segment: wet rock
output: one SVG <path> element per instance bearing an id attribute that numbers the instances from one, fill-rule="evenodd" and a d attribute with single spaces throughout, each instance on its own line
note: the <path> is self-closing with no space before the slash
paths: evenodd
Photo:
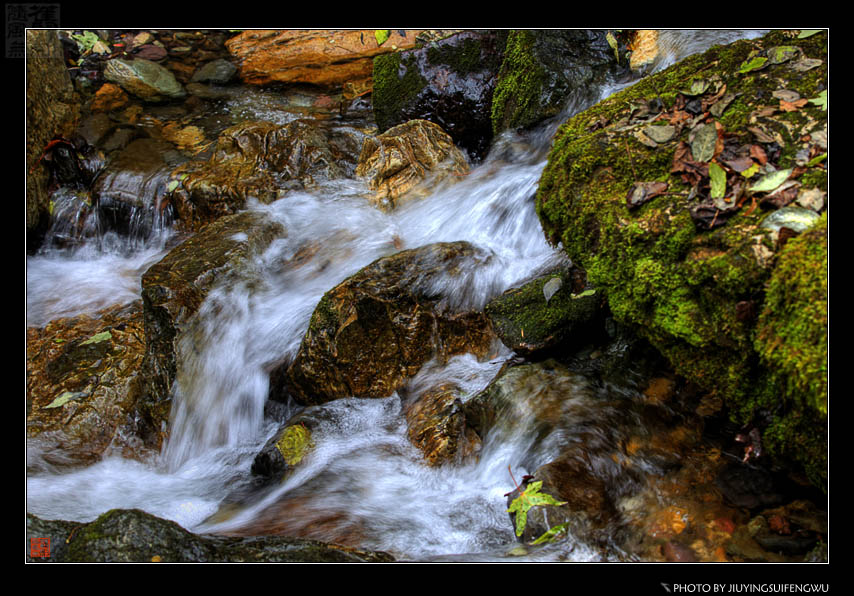
<path id="1" fill-rule="evenodd" d="M 228 128 L 220 134 L 209 161 L 191 161 L 175 169 L 172 174 L 177 187 L 172 193 L 171 198 L 183 226 L 189 229 L 195 229 L 222 215 L 235 212 L 243 208 L 247 199 L 253 197 L 264 203 L 272 202 L 288 191 L 312 186 L 346 176 L 355 166 L 355 157 L 347 154 L 318 124 L 308 121 L 298 120 L 282 125 L 263 121 L 242 123 Z"/>
<path id="2" fill-rule="evenodd" d="M 158 102 L 180 99 L 186 96 L 186 92 L 171 72 L 164 67 L 155 62 L 141 58 L 130 60 L 115 58 L 108 61 L 104 67 L 103 75 L 106 80 L 116 84 L 129 93 L 145 101 Z"/>
<path id="3" fill-rule="evenodd" d="M 247 30 L 229 39 L 225 44 L 237 63 L 241 80 L 248 84 L 265 85 L 276 82 L 283 83 L 300 83 L 331 87 L 341 87 L 347 84 L 357 87 L 362 86 L 372 78 L 372 59 L 377 55 L 414 46 L 420 30 L 389 30 L 390 36 L 382 45 L 378 44 L 374 30 Z"/>
<path id="4" fill-rule="evenodd" d="M 266 480 L 281 480 L 287 477 L 294 468 L 314 446 L 311 436 L 311 431 L 306 424 L 296 422 L 287 425 L 269 441 L 255 458 L 251 468 L 251 473 Z"/>
<path id="5" fill-rule="evenodd" d="M 49 172 L 40 162 L 44 149 L 51 140 L 58 137 L 68 137 L 74 129 L 80 113 L 80 98 L 76 95 L 63 58 L 63 50 L 55 30 L 31 30 L 26 30 L 27 84 L 27 95 L 26 116 L 27 120 L 26 177 L 26 214 L 27 250 L 32 253 L 37 249 L 49 224 L 50 214 L 48 186 L 50 182 Z"/>
<path id="6" fill-rule="evenodd" d="M 754 510 L 758 508 L 779 504 L 783 497 L 771 473 L 757 467 L 733 463 L 723 468 L 716 479 L 716 484 L 725 499 L 736 506 Z"/>
<path id="7" fill-rule="evenodd" d="M 437 466 L 449 463 L 460 463 L 466 461 L 480 449 L 480 439 L 466 423 L 462 406 L 460 389 L 452 385 L 443 385 L 427 391 L 406 407 L 404 412 L 407 423 L 409 440 L 423 452 L 428 465 Z"/>
<path id="8" fill-rule="evenodd" d="M 44 467 L 91 464 L 108 455 L 118 454 L 123 457 L 143 460 L 155 456 L 161 446 L 160 425 L 163 419 L 145 419 L 139 408 L 139 372 L 144 352 L 142 306 L 140 300 L 130 304 L 103 309 L 95 316 L 84 315 L 52 321 L 43 328 L 27 328 L 27 413 L 28 469 L 35 472 Z"/>
<path id="9" fill-rule="evenodd" d="M 170 152 L 175 150 L 168 142 L 151 138 L 140 138 L 130 142 L 111 157 L 92 186 L 92 195 L 97 205 L 102 224 L 107 229 L 115 230 L 125 235 L 145 239 L 152 230 L 164 223 L 171 223 L 164 216 L 167 178 L 174 164 L 169 163 Z M 130 135 L 132 130 L 126 129 Z"/>
<path id="10" fill-rule="evenodd" d="M 570 339 L 596 317 L 602 297 L 591 288 L 574 293 L 570 272 L 557 272 L 536 279 L 520 287 L 509 290 L 486 305 L 485 310 L 502 342 L 519 354 L 526 356 L 552 348 Z"/>
<path id="11" fill-rule="evenodd" d="M 205 227 L 169 252 L 163 259 L 148 269 L 142 277 L 142 295 L 144 307 L 146 351 L 143 364 L 145 397 L 144 406 L 155 419 L 167 418 L 171 407 L 171 388 L 178 370 L 178 343 L 183 333 L 192 333 L 196 313 L 210 291 L 225 280 L 252 280 L 251 257 L 263 250 L 276 238 L 287 233 L 282 227 L 253 212 L 243 212 L 221 218 Z"/>
<path id="12" fill-rule="evenodd" d="M 498 75 L 492 106 L 492 126 L 496 134 L 504 130 L 530 127 L 560 113 L 571 99 L 584 97 L 594 83 L 621 71 L 625 67 L 619 65 L 603 30 L 513 30 L 508 37 L 504 60 Z"/>
<path id="13" fill-rule="evenodd" d="M 315 309 L 299 350 L 293 363 L 283 365 L 271 374 L 271 395 L 280 400 L 291 394 L 299 403 L 314 404 L 342 397 L 388 397 L 433 357 L 445 358 L 466 352 L 484 357 L 495 337 L 482 313 L 450 308 L 442 304 L 440 294 L 431 286 L 447 275 L 458 275 L 461 267 L 471 266 L 471 258 L 480 256 L 478 249 L 464 242 L 432 244 L 379 259 L 325 294 Z"/>
<path id="14" fill-rule="evenodd" d="M 381 132 L 410 120 L 421 119 L 436 123 L 450 135 L 456 145 L 468 152 L 472 159 L 478 160 L 484 157 L 492 139 L 490 115 L 495 79 L 501 64 L 507 35 L 507 31 L 465 31 L 431 43 L 425 46 L 379 56 L 374 59 L 372 104 L 377 125 Z"/>
<path id="15" fill-rule="evenodd" d="M 261 562 L 337 563 L 352 562 L 390 562 L 395 560 L 387 553 L 367 551 L 309 540 L 272 536 L 241 538 L 193 534 L 174 522 L 156 517 L 140 510 L 115 510 L 106 512 L 93 521 L 86 523 L 44 520 L 31 515 L 27 516 L 27 537 L 53 536 L 50 559 L 29 557 L 29 562 L 118 563 L 139 563 L 162 562 L 172 563 L 207 562 L 231 562 L 238 563 Z"/>
<path id="16" fill-rule="evenodd" d="M 633 32 L 631 44 L 630 68 L 633 70 L 641 70 L 653 64 L 660 54 L 659 41 L 659 34 L 658 30 L 638 30 Z"/>
<path id="17" fill-rule="evenodd" d="M 698 558 L 692 549 L 688 546 L 676 541 L 671 540 L 665 543 L 662 549 L 665 560 L 669 562 L 686 562 L 691 563 L 698 562 Z"/>
<path id="18" fill-rule="evenodd" d="M 237 73 L 237 67 L 230 62 L 224 59 L 218 59 L 204 65 L 195 72 L 191 79 L 192 83 L 204 83 L 225 84 L 231 81 Z"/>
<path id="19" fill-rule="evenodd" d="M 436 185 L 444 181 L 453 181 L 469 172 L 468 159 L 454 144 L 452 139 L 437 125 L 425 120 L 413 120 L 394 127 L 376 137 L 366 137 L 355 171 L 356 175 L 367 179 L 369 188 L 375 192 L 371 200 L 380 208 L 390 210 L 406 201 L 425 195 L 435 190 Z"/>

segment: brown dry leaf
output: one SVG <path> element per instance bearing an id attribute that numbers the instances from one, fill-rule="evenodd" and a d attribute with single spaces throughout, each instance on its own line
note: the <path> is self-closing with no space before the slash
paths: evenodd
<path id="1" fill-rule="evenodd" d="M 780 108 L 784 111 L 789 112 L 796 111 L 802 107 L 807 104 L 807 99 L 803 98 L 790 102 L 780 99 Z"/>
<path id="2" fill-rule="evenodd" d="M 630 209 L 635 208 L 664 193 L 668 187 L 667 183 L 663 182 L 645 182 L 641 183 L 636 183 L 626 196 L 627 205 Z"/>

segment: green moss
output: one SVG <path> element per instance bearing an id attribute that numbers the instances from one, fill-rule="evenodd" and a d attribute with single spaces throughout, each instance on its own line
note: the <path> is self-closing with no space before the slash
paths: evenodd
<path id="1" fill-rule="evenodd" d="M 290 466 L 295 466 L 304 458 L 307 452 L 314 446 L 311 437 L 311 432 L 304 426 L 300 424 L 296 424 L 287 427 L 276 442 L 276 446 L 286 463 Z"/>
<path id="2" fill-rule="evenodd" d="M 543 66 L 533 57 L 534 33 L 529 30 L 510 31 L 506 45 L 504 62 L 499 72 L 492 104 L 492 115 L 493 131 L 496 135 L 506 128 L 523 127 L 531 123 L 535 118 L 532 112 L 536 108 L 539 95 L 546 76 Z"/>
<path id="3" fill-rule="evenodd" d="M 419 74 L 415 64 L 415 56 L 411 54 L 406 54 L 395 52 L 376 56 L 373 61 L 373 82 L 372 101 L 375 119 L 380 133 L 395 125 L 397 116 L 405 103 L 415 96 L 427 85 L 427 81 Z"/>

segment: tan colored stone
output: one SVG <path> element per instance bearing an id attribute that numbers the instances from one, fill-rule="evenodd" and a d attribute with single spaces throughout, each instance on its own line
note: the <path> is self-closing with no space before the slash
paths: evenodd
<path id="1" fill-rule="evenodd" d="M 630 68 L 634 70 L 640 69 L 652 63 L 659 54 L 658 38 L 659 34 L 658 30 L 637 30 L 631 45 L 632 53 L 630 60 Z"/>
<path id="2" fill-rule="evenodd" d="M 96 93 L 91 105 L 91 112 L 109 112 L 123 107 L 129 102 L 129 96 L 117 85 L 110 83 L 105 83 Z"/>
<path id="3" fill-rule="evenodd" d="M 246 83 L 263 85 L 275 82 L 308 84 L 337 87 L 350 83 L 361 88 L 372 79 L 373 57 L 385 53 L 413 47 L 421 30 L 404 30 L 405 36 L 401 35 L 399 30 L 391 30 L 390 36 L 382 45 L 378 45 L 373 30 L 254 30 L 246 31 L 228 40 L 225 45 L 239 63 L 239 76 Z"/>
<path id="4" fill-rule="evenodd" d="M 413 120 L 392 128 L 380 135 L 365 140 L 356 170 L 356 175 L 367 179 L 369 188 L 375 191 L 372 199 L 377 206 L 384 209 L 392 209 L 403 202 L 426 194 L 428 187 L 424 182 L 430 180 L 429 188 L 434 188 L 439 181 L 452 181 L 467 174 L 470 168 L 467 158 L 454 144 L 452 138 L 437 125 L 425 120 Z"/>
<path id="5" fill-rule="evenodd" d="M 446 384 L 427 391 L 405 409 L 405 415 L 407 422 L 409 440 L 423 453 L 428 465 L 437 466 L 447 463 L 461 462 L 472 456 L 480 448 L 480 440 L 476 433 L 465 424 L 465 418 L 460 400 L 462 394 L 456 386 Z"/>

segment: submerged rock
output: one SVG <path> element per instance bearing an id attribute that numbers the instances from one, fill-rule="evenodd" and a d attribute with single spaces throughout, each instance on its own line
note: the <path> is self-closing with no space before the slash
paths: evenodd
<path id="1" fill-rule="evenodd" d="M 333 563 L 358 562 L 390 562 L 395 559 L 386 553 L 368 551 L 310 540 L 275 536 L 266 536 L 242 538 L 194 534 L 175 523 L 135 509 L 128 510 L 114 509 L 87 523 L 46 520 L 27 514 L 27 535 L 34 538 L 52 536 L 50 558 L 30 557 L 29 540 L 27 546 L 28 562 L 97 563 L 148 563 L 153 562 L 182 563 L 229 562 L 238 563 L 261 562 Z"/>
<path id="2" fill-rule="evenodd" d="M 371 200 L 381 208 L 390 210 L 408 200 L 431 193 L 444 181 L 452 181 L 468 173 L 469 165 L 467 158 L 454 144 L 452 139 L 437 125 L 425 120 L 413 120 L 394 127 L 376 137 L 365 138 L 355 173 L 367 179 L 369 188 L 376 191 Z"/>
<path id="3" fill-rule="evenodd" d="M 423 453 L 428 465 L 437 466 L 449 463 L 454 464 L 468 461 L 480 449 L 480 439 L 466 422 L 461 399 L 462 395 L 458 388 L 449 384 L 445 384 L 425 392 L 405 408 L 409 440 Z"/>
<path id="4" fill-rule="evenodd" d="M 443 305 L 439 287 L 443 277 L 461 275 L 461 267 L 472 266 L 471 259 L 480 256 L 477 248 L 465 242 L 432 244 L 379 259 L 326 293 L 316 307 L 301 345 L 293 363 L 282 365 L 271 375 L 271 394 L 280 400 L 289 394 L 300 403 L 315 404 L 342 397 L 388 397 L 433 357 L 444 359 L 456 354 L 467 353 L 484 356 L 494 340 L 487 318 L 480 312 L 451 309 Z"/>
<path id="5" fill-rule="evenodd" d="M 721 396 L 742 424 L 756 417 L 775 456 L 787 458 L 783 444 L 799 445 L 797 459 L 819 486 L 826 478 L 826 418 L 818 408 L 826 381 L 826 369 L 809 365 L 809 381 L 796 388 L 792 371 L 759 359 L 754 340 L 758 330 L 756 313 L 763 311 L 773 271 L 782 264 L 781 243 L 774 243 L 761 224 L 766 212 L 780 206 L 773 193 L 789 174 L 805 188 L 825 188 L 827 172 L 819 159 L 824 150 L 820 142 L 827 122 L 819 97 L 826 85 L 826 37 L 821 33 L 797 41 L 775 31 L 764 38 L 715 47 L 647 78 L 568 120 L 556 135 L 537 193 L 537 211 L 548 239 L 562 243 L 571 262 L 584 269 L 591 283 L 604 294 L 616 321 L 633 326 L 669 360 L 677 373 Z M 806 308 L 825 311 L 826 299 L 817 288 L 809 304 L 767 310 L 766 318 L 784 326 Z M 817 101 L 804 103 L 796 112 L 782 110 L 776 90 L 791 90 Z M 808 334 L 818 363 L 826 335 L 820 318 L 813 317 Z M 640 134 L 655 120 L 675 128 L 674 134 L 657 142 Z M 665 187 L 634 202 L 636 185 L 653 182 Z M 777 185 L 759 184 L 762 168 L 782 173 Z M 803 149 L 814 158 L 811 166 L 795 167 L 796 154 Z M 795 430 L 792 420 L 816 420 Z M 762 411 L 774 412 L 771 423 L 762 420 Z M 825 251 L 824 243 L 816 243 L 816 252 Z M 811 59 L 807 71 L 799 65 Z"/>

